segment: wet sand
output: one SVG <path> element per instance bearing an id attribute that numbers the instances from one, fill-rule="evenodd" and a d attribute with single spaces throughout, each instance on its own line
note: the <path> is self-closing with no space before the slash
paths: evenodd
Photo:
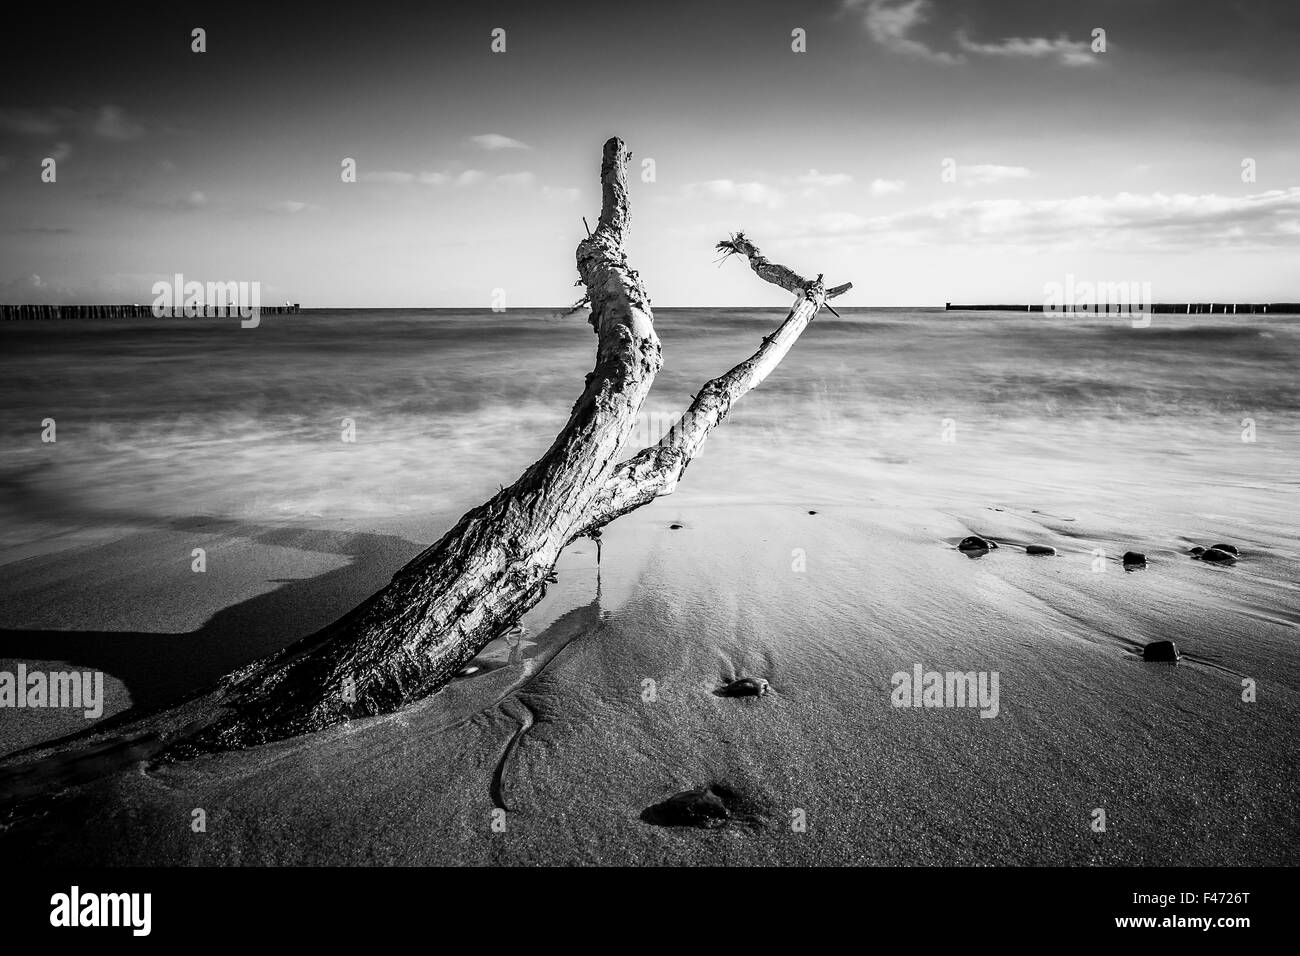
<path id="1" fill-rule="evenodd" d="M 571 546 L 559 568 L 560 583 L 526 619 L 523 636 L 497 642 L 479 657 L 480 671 L 402 713 L 359 722 L 302 740 L 147 771 L 140 765 L 68 791 L 46 805 L 38 819 L 16 820 L 0 836 L 0 846 L 52 863 L 1074 864 L 1297 863 L 1294 727 L 1300 714 L 1300 658 L 1295 653 L 1294 558 L 1252 541 L 1231 570 L 1207 567 L 1180 553 L 1177 542 L 1145 543 L 1150 565 L 1145 572 L 1094 571 L 1092 548 L 1074 532 L 1052 531 L 1053 520 L 1005 505 L 961 516 L 823 499 L 762 505 L 699 500 L 685 490 L 607 529 L 598 581 L 592 542 Z M 236 656 L 252 655 L 256 643 L 237 621 L 295 621 L 301 633 L 352 600 L 337 571 L 319 572 L 322 551 L 297 550 L 300 583 L 247 599 L 257 613 L 210 627 L 249 640 Z M 926 669 L 999 671 L 998 717 L 980 718 L 977 710 L 896 708 L 890 704 L 891 674 L 922 664 Z M 682 791 L 720 785 L 741 796 L 746 812 L 714 830 L 655 825 L 646 810 Z M 1178 666 L 1152 665 L 1139 659 L 1146 640 L 1169 637 L 1178 641 L 1185 659 Z M 772 684 L 761 698 L 715 695 L 729 679 L 761 675 Z M 1001 541 L 1002 547 L 974 561 L 953 546 L 972 529 Z M 350 535 L 300 534 L 295 540 L 357 556 Z M 196 620 L 204 611 L 180 602 L 153 622 Z M 1061 553 L 1055 558 L 1026 555 L 1016 542 L 1051 542 Z M 1260 702 L 1240 700 L 1242 676 L 1260 680 Z M 191 675 L 227 665 L 194 653 Z M 330 594 L 310 588 L 314 562 L 318 580 L 333 577 Z M 1089 828 L 1096 808 L 1106 809 L 1107 832 Z M 195 807 L 206 811 L 206 832 L 191 832 Z M 127 686 L 158 694 L 142 673 Z M 231 583 L 232 593 L 250 594 L 257 582 Z M 224 547 L 262 548 L 232 535 Z M 185 672 L 179 663 L 161 661 L 161 673 Z"/>

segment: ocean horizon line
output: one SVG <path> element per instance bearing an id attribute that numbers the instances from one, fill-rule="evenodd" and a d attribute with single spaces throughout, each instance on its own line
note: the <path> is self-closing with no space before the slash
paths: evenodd
<path id="1" fill-rule="evenodd" d="M 1056 309 L 1037 303 L 952 303 L 897 305 L 847 305 L 835 303 L 838 312 L 882 311 L 1001 311 L 1058 314 L 1120 314 L 1145 308 L 1162 312 L 1181 311 L 1190 306 L 1189 314 L 1206 313 L 1211 307 L 1220 314 L 1253 314 L 1249 310 L 1268 310 L 1268 314 L 1300 314 L 1300 296 L 1295 300 L 1257 302 L 1223 299 L 1188 300 L 1156 302 L 1143 306 L 1108 309 L 1103 305 Z M 529 311 L 568 312 L 572 305 L 520 305 L 502 309 L 481 306 L 431 305 L 425 306 L 349 305 L 307 305 L 292 303 L 287 305 L 267 305 L 259 307 L 263 312 L 279 314 L 304 314 L 310 312 L 444 312 L 500 314 Z M 139 310 L 130 314 L 103 316 L 108 317 L 145 317 L 152 314 L 152 306 L 135 303 L 0 303 L 0 317 L 16 320 L 20 311 L 89 310 Z M 709 310 L 718 312 L 787 311 L 789 306 L 765 304 L 731 305 L 704 305 L 664 305 L 655 307 L 655 312 Z M 205 312 L 194 317 L 223 317 L 216 313 L 224 307 L 200 306 Z M 69 316 L 33 314 L 31 318 L 56 318 Z M 177 306 L 168 317 L 184 317 Z M 585 307 L 572 312 L 577 313 L 587 311 Z"/>

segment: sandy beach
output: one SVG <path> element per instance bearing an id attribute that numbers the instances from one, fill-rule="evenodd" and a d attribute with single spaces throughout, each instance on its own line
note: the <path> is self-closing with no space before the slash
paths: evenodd
<path id="1" fill-rule="evenodd" d="M 1296 864 L 1300 859 L 1296 788 L 1300 677 L 1295 428 L 1267 410 L 1293 408 L 1296 332 L 1282 320 L 1208 321 L 1145 357 L 1113 326 L 1031 333 L 1027 318 L 957 321 L 888 314 L 814 326 L 770 385 L 752 394 L 689 470 L 678 492 L 608 526 L 600 552 L 586 539 L 566 549 L 546 599 L 476 660 L 477 670 L 413 707 L 292 741 L 155 768 L 139 760 L 7 809 L 0 840 L 5 852 L 51 864 Z M 185 481 L 204 466 L 181 456 L 167 472 L 140 424 L 117 460 L 132 478 L 90 487 L 80 471 L 21 463 L 4 477 L 28 494 L 30 527 L 8 526 L 0 659 L 101 669 L 111 683 L 105 715 L 166 703 L 329 623 L 383 584 L 495 481 L 508 481 L 536 451 L 501 414 L 511 395 L 485 396 L 454 447 L 405 442 L 402 453 L 448 479 L 434 494 L 418 472 L 393 474 L 394 515 L 341 489 L 372 462 L 340 463 L 326 486 L 292 463 L 308 446 L 224 434 L 228 472 L 261 478 L 236 505 Z M 659 387 L 668 397 L 761 328 L 762 314 L 736 316 L 705 332 L 670 310 L 661 321 L 665 350 L 678 345 Z M 915 668 L 998 674 L 998 710 L 894 707 L 891 677 Z M 731 818 L 717 829 L 665 825 L 653 809 L 677 794 L 705 786 L 725 795 Z M 8 782 L 33 767 L 19 749 L 75 726 L 11 710 L 0 731 Z M 1226 568 L 1191 559 L 1190 547 L 1232 542 L 1241 558 Z M 1141 648 L 1156 639 L 1176 640 L 1184 659 L 1175 666 L 1143 662 Z M 729 680 L 750 675 L 771 682 L 765 697 L 718 696 Z M 563 375 L 522 404 L 563 414 Z M 145 478 L 176 490 L 166 509 L 141 511 Z M 1218 369 L 1188 374 L 1207 333 L 1220 346 Z M 537 364 L 551 366 L 587 345 L 572 329 Z M 1001 544 L 979 557 L 955 549 L 971 533 Z M 388 415 L 384 428 L 402 434 L 427 407 Z M 1257 443 L 1238 439 L 1243 407 L 1261 421 Z M 1120 556 L 1144 551 L 1148 567 L 1126 573 Z M 1070 357 L 1051 358 L 1064 334 L 1080 336 Z M 209 570 L 193 574 L 187 555 L 204 547 Z M 306 464 L 335 463 L 336 448 L 322 446 Z M 1142 389 L 1119 385 L 1146 361 Z M 1221 385 L 1252 365 L 1250 387 Z M 974 335 L 996 343 L 978 355 L 965 347 Z M 1054 546 L 1056 556 L 1027 555 L 1029 544 Z M 942 439 L 946 417 L 956 418 L 956 442 Z M 1024 392 L 1027 370 L 1048 386 Z M 1245 679 L 1257 683 L 1257 700 L 1243 701 Z M 500 440 L 504 461 L 480 457 Z"/>

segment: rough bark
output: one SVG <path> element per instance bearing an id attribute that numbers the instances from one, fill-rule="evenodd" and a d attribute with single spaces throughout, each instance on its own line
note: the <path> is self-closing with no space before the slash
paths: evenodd
<path id="1" fill-rule="evenodd" d="M 162 759 L 250 746 L 317 730 L 349 719 L 389 712 L 436 691 L 493 639 L 509 628 L 544 596 L 546 579 L 563 548 L 571 541 L 672 490 L 712 428 L 724 420 L 732 405 L 772 371 L 828 298 L 848 290 L 847 285 L 831 290 L 768 261 L 740 234 L 718 247 L 746 257 L 756 274 L 797 295 L 788 317 L 749 359 L 705 385 L 678 424 L 662 441 L 622 462 L 621 456 L 662 360 L 648 298 L 637 273 L 629 266 L 624 246 L 629 223 L 627 152 L 621 139 L 606 142 L 601 166 L 602 208 L 596 231 L 577 245 L 577 267 L 591 304 L 590 322 L 598 336 L 596 364 L 566 424 L 546 453 L 510 486 L 464 516 L 448 533 L 396 573 L 390 584 L 334 624 L 279 653 L 228 675 L 200 708 L 201 715 L 165 744 Z"/>

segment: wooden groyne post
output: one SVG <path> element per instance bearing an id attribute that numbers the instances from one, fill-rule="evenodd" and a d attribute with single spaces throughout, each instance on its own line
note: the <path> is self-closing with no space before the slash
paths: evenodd
<path id="1" fill-rule="evenodd" d="M 1267 303 L 1153 303 L 1148 310 L 1153 313 L 1178 314 L 1300 314 L 1300 302 Z M 1119 306 L 1113 309 L 1105 304 L 1094 303 L 1086 307 L 1053 309 L 1047 309 L 1043 304 L 958 304 L 947 302 L 945 306 L 947 311 L 989 311 L 1040 312 L 1074 314 L 1128 314 L 1142 310 L 1140 306 L 1132 305 Z"/>
<path id="2" fill-rule="evenodd" d="M 177 306 L 159 310 L 161 315 L 157 314 L 153 306 L 136 304 L 94 305 L 21 305 L 0 304 L 0 319 L 7 321 L 21 321 L 75 319 L 147 318 L 187 318 L 185 306 Z M 207 305 L 198 307 L 198 315 L 192 317 L 236 317 L 240 315 L 238 307 Z M 294 303 L 281 306 L 258 306 L 258 312 L 262 315 L 300 314 L 300 304 Z"/>

